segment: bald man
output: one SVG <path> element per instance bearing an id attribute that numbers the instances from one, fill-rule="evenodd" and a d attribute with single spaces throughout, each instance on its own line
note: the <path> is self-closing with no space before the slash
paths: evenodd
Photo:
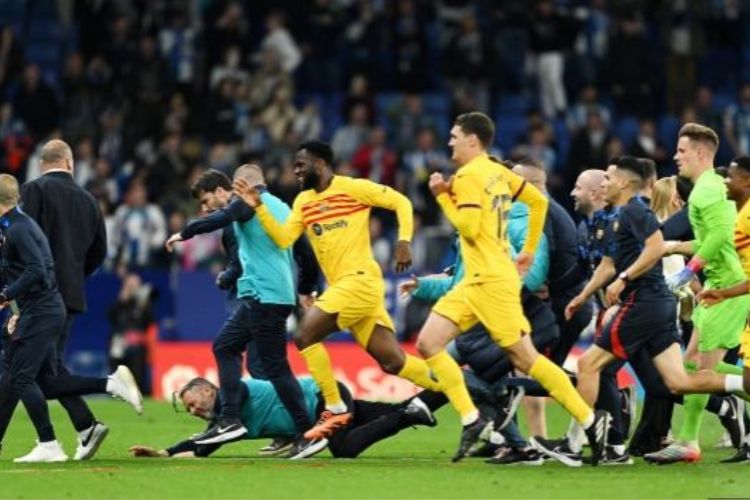
<path id="1" fill-rule="evenodd" d="M 62 140 L 51 140 L 42 147 L 40 164 L 41 176 L 23 186 L 21 190 L 21 204 L 24 212 L 36 221 L 48 239 L 54 262 L 57 285 L 65 305 L 65 320 L 57 342 L 57 372 L 63 374 L 69 373 L 64 363 L 65 349 L 75 315 L 86 312 L 85 279 L 99 267 L 106 256 L 107 248 L 106 232 L 104 221 L 97 202 L 91 194 L 76 184 L 73 177 L 74 161 L 70 146 Z M 59 399 L 78 433 L 78 448 L 74 457 L 79 460 L 92 458 L 107 433 L 107 428 L 96 419 L 81 397 Z"/>

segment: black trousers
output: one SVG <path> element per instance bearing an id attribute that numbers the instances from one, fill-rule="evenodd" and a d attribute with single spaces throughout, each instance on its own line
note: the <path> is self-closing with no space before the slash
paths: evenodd
<path id="1" fill-rule="evenodd" d="M 14 334 L 6 343 L 2 360 L 3 368 L 0 383 L 0 423 L 6 424 L 0 428 L 0 442 L 4 436 L 7 426 L 19 400 L 23 403 L 35 428 L 40 442 L 47 442 L 56 439 L 50 420 L 48 408 L 44 394 L 38 383 L 40 375 L 54 376 L 56 341 L 65 320 L 64 308 L 61 301 L 50 300 L 49 303 L 38 304 L 20 316 Z"/>
<path id="2" fill-rule="evenodd" d="M 26 382 L 35 371 L 35 385 L 41 391 L 42 399 L 56 399 L 69 401 L 80 400 L 82 395 L 102 393 L 106 392 L 107 378 L 83 377 L 72 375 L 67 372 L 61 374 L 57 372 L 60 360 L 58 348 L 60 335 L 63 331 L 59 326 L 56 332 L 52 331 L 54 324 L 67 325 L 66 320 L 56 321 L 55 314 L 33 314 L 25 313 L 22 317 L 24 321 L 19 320 L 16 333 L 6 342 L 1 365 L 0 372 L 8 376 L 0 376 L 0 442 L 5 433 L 19 400 L 24 401 L 17 383 L 14 378 L 19 379 L 17 373 L 21 373 L 20 380 Z M 54 439 L 51 424 L 47 430 L 42 416 L 32 417 L 32 411 L 38 416 L 47 409 L 46 401 L 41 407 L 38 402 L 39 395 L 34 388 L 33 396 L 34 401 L 32 410 L 24 403 L 33 422 L 36 417 L 43 428 L 43 434 L 37 429 L 41 442 Z M 82 430 L 88 428 L 85 426 L 76 430 Z M 32 335 L 25 336 L 30 330 Z"/>
<path id="3" fill-rule="evenodd" d="M 58 398 L 60 403 L 66 411 L 76 431 L 80 432 L 91 427 L 95 421 L 95 417 L 82 397 L 78 396 L 67 396 Z M 71 375 L 64 362 L 67 343 L 75 318 L 75 313 L 67 310 L 64 324 L 61 332 L 57 340 L 55 359 L 56 367 L 56 374 L 60 376 Z"/>
<path id="4" fill-rule="evenodd" d="M 302 390 L 288 363 L 286 347 L 286 320 L 292 311 L 292 305 L 264 304 L 252 298 L 240 298 L 240 303 L 231 316 L 227 319 L 213 345 L 213 350 L 219 371 L 222 407 L 221 412 L 223 419 L 239 419 L 241 406 L 241 382 L 242 354 L 251 339 L 257 347 L 261 367 L 276 391 L 285 407 L 290 414 L 299 433 L 303 433 L 311 427 L 312 423 L 305 407 Z"/>

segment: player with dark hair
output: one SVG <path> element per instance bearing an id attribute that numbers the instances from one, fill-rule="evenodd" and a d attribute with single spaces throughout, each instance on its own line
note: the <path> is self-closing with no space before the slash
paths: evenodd
<path id="1" fill-rule="evenodd" d="M 516 174 L 490 159 L 486 153 L 494 138 L 494 124 L 490 118 L 478 111 L 459 115 L 451 129 L 449 142 L 458 170 L 454 178 L 447 182 L 439 172 L 432 174 L 429 185 L 444 213 L 459 234 L 465 270 L 465 277 L 435 304 L 417 340 L 417 348 L 432 369 L 441 384 L 441 388 L 460 415 L 463 427 L 459 448 L 452 460 L 460 460 L 484 433 L 488 423 L 472 402 L 459 367 L 444 349 L 449 341 L 481 322 L 497 344 L 504 349 L 514 366 L 537 380 L 587 429 L 596 464 L 602 452 L 609 419 L 605 412 L 596 413 L 581 399 L 562 369 L 537 352 L 529 336 L 530 326 L 521 306 L 521 281 L 519 273 L 525 274 L 533 261 L 534 253 L 542 235 L 548 201 L 538 190 Z M 517 199 L 529 206 L 528 234 L 524 245 L 515 262 L 511 259 L 507 234 L 507 219 L 512 201 Z"/>
<path id="2" fill-rule="evenodd" d="M 725 392 L 725 377 L 707 370 L 691 373 L 685 372 L 676 327 L 676 302 L 666 285 L 662 272 L 661 259 L 664 253 L 664 243 L 656 218 L 638 194 L 643 188 L 646 174 L 643 164 L 633 157 L 617 158 L 608 168 L 604 183 L 606 201 L 614 207 L 615 214 L 608 228 L 607 243 L 605 255 L 584 290 L 566 307 L 566 314 L 571 315 L 599 289 L 606 286 L 606 300 L 610 305 L 622 301 L 618 311 L 605 325 L 594 343 L 578 361 L 578 389 L 586 401 L 593 402 L 597 397 L 600 371 L 610 364 L 630 359 L 645 351 L 651 357 L 667 388 L 675 394 Z M 579 453 L 560 453 L 552 440 L 536 437 L 532 439 L 537 449 L 570 466 L 579 466 L 582 460 Z M 580 450 L 580 445 L 571 448 Z"/>
<path id="3" fill-rule="evenodd" d="M 325 408 L 317 425 L 306 434 L 311 438 L 325 438 L 352 419 L 351 408 L 342 400 L 329 356 L 322 342 L 330 333 L 348 329 L 357 341 L 380 365 L 383 370 L 409 380 L 422 387 L 438 390 L 438 385 L 431 377 L 428 365 L 422 360 L 403 351 L 394 334 L 395 329 L 384 303 L 384 283 L 380 267 L 373 257 L 369 233 L 369 217 L 372 206 L 396 211 L 400 232 L 395 248 L 396 271 L 401 272 L 411 267 L 412 207 L 407 198 L 389 187 L 364 179 L 355 179 L 333 174 L 333 154 L 330 145 L 319 141 L 308 141 L 298 146 L 294 162 L 295 170 L 302 192 L 296 197 L 291 212 L 284 222 L 273 217 L 257 189 L 252 184 L 240 179 L 235 181 L 234 191 L 254 209 L 263 229 L 280 248 L 287 248 L 306 231 L 329 286 L 305 314 L 294 340 L 326 401 Z"/>
<path id="4" fill-rule="evenodd" d="M 292 250 L 279 248 L 264 232 L 254 211 L 241 200 L 235 200 L 198 221 L 191 223 L 181 232 L 170 237 L 166 244 L 168 251 L 176 243 L 197 234 L 208 232 L 231 225 L 236 235 L 242 274 L 237 283 L 239 300 L 238 306 L 224 324 L 213 344 L 213 351 L 218 365 L 222 396 L 221 420 L 195 441 L 200 444 L 214 444 L 240 439 L 248 432 L 241 419 L 241 355 L 249 342 L 256 342 L 259 363 L 292 417 L 297 430 L 296 438 L 290 453 L 291 458 L 304 458 L 323 450 L 327 443 L 326 438 L 308 439 L 303 436 L 313 425 L 304 408 L 302 391 L 289 366 L 286 347 L 286 321 L 297 302 L 293 277 Z M 289 212 L 289 206 L 267 191 L 262 170 L 258 165 L 246 164 L 236 169 L 235 178 L 244 178 L 256 187 L 271 208 L 274 217 L 283 220 Z M 303 302 L 307 301 L 316 284 L 317 268 L 311 254 L 307 259 L 300 260 L 300 282 L 297 288 Z M 214 175 L 217 184 L 224 181 Z"/>

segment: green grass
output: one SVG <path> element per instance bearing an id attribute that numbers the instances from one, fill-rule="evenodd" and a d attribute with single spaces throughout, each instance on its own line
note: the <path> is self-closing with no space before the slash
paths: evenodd
<path id="1" fill-rule="evenodd" d="M 453 465 L 449 459 L 458 441 L 458 422 L 450 408 L 437 413 L 441 424 L 435 429 L 408 430 L 371 448 L 360 459 L 334 460 L 327 453 L 318 458 L 297 462 L 256 457 L 255 451 L 267 441 L 243 442 L 227 446 L 215 457 L 204 459 L 135 459 L 126 454 L 129 445 L 142 444 L 164 447 L 202 429 L 202 423 L 184 414 L 176 415 L 168 404 L 148 402 L 144 416 L 138 417 L 124 404 L 102 399 L 91 402 L 98 417 L 109 425 L 111 432 L 94 461 L 58 464 L 16 465 L 11 459 L 28 452 L 33 444 L 34 435 L 23 408 L 19 408 L 6 438 L 0 459 L 0 498 L 176 498 L 524 498 L 667 498 L 748 497 L 747 465 L 719 465 L 718 460 L 729 455 L 732 450 L 715 450 L 712 446 L 722 432 L 715 418 L 707 415 L 704 426 L 704 457 L 702 462 L 661 467 L 648 465 L 638 459 L 635 466 L 570 469 L 556 463 L 549 463 L 541 467 L 510 467 L 490 466 L 475 458 Z M 58 436 L 71 455 L 75 447 L 73 431 L 58 403 L 51 405 Z M 567 419 L 557 406 L 549 405 L 549 434 L 558 436 L 567 425 Z"/>

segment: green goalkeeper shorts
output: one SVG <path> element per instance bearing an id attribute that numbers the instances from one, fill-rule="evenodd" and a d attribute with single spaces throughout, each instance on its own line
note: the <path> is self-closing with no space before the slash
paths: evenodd
<path id="1" fill-rule="evenodd" d="M 694 328 L 699 332 L 698 352 L 707 352 L 717 349 L 731 349 L 739 345 L 740 338 L 747 322 L 750 309 L 750 295 L 743 295 L 738 297 L 732 298 L 710 307 L 699 305 L 693 313 L 692 317 Z"/>

